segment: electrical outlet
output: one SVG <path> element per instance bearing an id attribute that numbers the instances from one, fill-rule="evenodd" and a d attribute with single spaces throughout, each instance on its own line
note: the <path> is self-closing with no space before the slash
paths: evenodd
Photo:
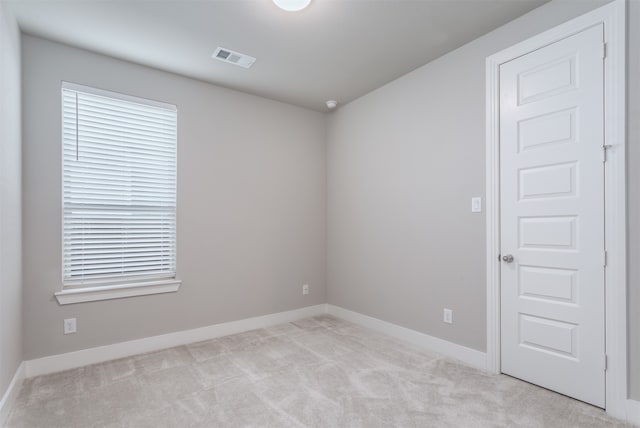
<path id="1" fill-rule="evenodd" d="M 471 200 L 471 212 L 477 213 L 482 212 L 482 198 L 480 197 L 473 197 Z"/>
<path id="2" fill-rule="evenodd" d="M 304 284 L 302 287 L 302 294 L 304 295 L 308 295 L 309 293 L 309 286 L 308 284 Z"/>
<path id="3" fill-rule="evenodd" d="M 450 309 L 445 308 L 443 312 L 443 320 L 445 323 L 452 324 L 453 322 L 453 311 Z"/>
<path id="4" fill-rule="evenodd" d="M 76 318 L 73 318 L 69 319 L 64 319 L 64 334 L 69 334 L 76 333 L 77 329 L 76 328 Z"/>

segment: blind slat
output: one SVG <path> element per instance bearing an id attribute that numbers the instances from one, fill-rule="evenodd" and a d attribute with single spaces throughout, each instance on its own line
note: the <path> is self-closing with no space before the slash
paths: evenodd
<path id="1" fill-rule="evenodd" d="M 137 141 L 136 146 L 132 147 L 121 140 L 110 139 L 105 136 L 101 136 L 100 138 L 94 138 L 88 135 L 81 135 L 85 144 L 104 144 L 106 139 L 115 150 L 120 150 L 125 149 L 129 151 L 138 150 L 141 152 L 153 154 L 157 152 L 168 154 L 174 154 L 171 144 L 163 144 L 156 141 L 145 144 L 141 141 Z M 75 140 L 76 136 L 74 123 L 73 128 L 63 128 L 63 136 L 65 140 L 65 145 L 64 149 L 67 151 L 75 151 Z"/>

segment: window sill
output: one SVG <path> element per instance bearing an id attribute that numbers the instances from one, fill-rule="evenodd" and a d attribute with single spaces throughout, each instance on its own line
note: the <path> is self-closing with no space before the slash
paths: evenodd
<path id="1" fill-rule="evenodd" d="M 57 300 L 60 305 L 64 305 L 85 302 L 114 299 L 137 296 L 155 294 L 175 292 L 180 288 L 181 280 L 170 279 L 172 280 L 153 281 L 140 283 L 132 283 L 113 285 L 71 289 L 64 290 L 54 293 Z"/>

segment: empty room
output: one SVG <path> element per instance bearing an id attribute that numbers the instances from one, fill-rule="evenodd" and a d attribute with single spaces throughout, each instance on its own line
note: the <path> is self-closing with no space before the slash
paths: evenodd
<path id="1" fill-rule="evenodd" d="M 530 427 L 587 428 L 640 426 L 640 171 L 640 0 L 0 0 L 0 428 L 174 427 Z"/>

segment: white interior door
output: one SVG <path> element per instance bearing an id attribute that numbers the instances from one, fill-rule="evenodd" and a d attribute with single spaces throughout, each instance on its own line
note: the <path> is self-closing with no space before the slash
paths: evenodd
<path id="1" fill-rule="evenodd" d="M 501 65 L 500 70 L 500 124 L 501 278 L 501 368 L 502 372 L 601 407 L 605 406 L 604 241 L 604 195 L 603 26 L 599 25 Z"/>

